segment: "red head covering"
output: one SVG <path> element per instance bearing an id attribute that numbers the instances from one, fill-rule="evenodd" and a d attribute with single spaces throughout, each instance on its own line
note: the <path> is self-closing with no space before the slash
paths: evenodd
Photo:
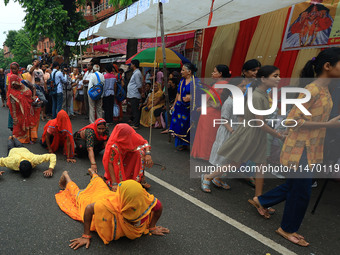
<path id="1" fill-rule="evenodd" d="M 21 80 L 19 76 L 15 74 L 12 74 L 8 77 L 9 81 L 7 93 L 7 96 L 9 100 L 7 100 L 7 104 L 9 108 L 12 117 L 16 116 L 18 123 L 13 126 L 13 134 L 19 137 L 24 136 L 26 133 L 28 128 L 35 126 L 38 120 L 39 120 L 39 116 L 34 116 L 34 112 L 31 105 L 32 101 L 32 94 L 30 90 L 23 91 L 12 88 L 12 82 L 20 82 Z M 12 103 L 10 99 L 14 100 L 16 107 L 16 112 L 14 115 L 13 107 Z"/>
<path id="2" fill-rule="evenodd" d="M 11 89 L 11 86 L 13 82 L 17 82 L 20 83 L 21 81 L 20 77 L 18 75 L 12 74 L 9 78 L 9 88 L 7 89 Z"/>
<path id="3" fill-rule="evenodd" d="M 10 74 L 12 75 L 13 74 L 11 66 L 13 65 L 17 65 L 18 69 L 18 73 L 19 71 L 19 64 L 16 62 L 12 62 L 10 65 Z"/>
<path id="4" fill-rule="evenodd" d="M 96 138 L 99 141 L 106 141 L 107 139 L 107 135 L 101 135 L 99 134 L 97 129 L 98 125 L 103 124 L 105 124 L 106 127 L 106 121 L 102 118 L 98 118 L 95 122 L 86 126 L 79 130 L 81 131 L 87 129 L 91 129 L 95 132 Z"/>
<path id="5" fill-rule="evenodd" d="M 127 124 L 117 124 L 111 134 L 106 146 L 105 151 L 103 158 L 103 164 L 106 173 L 105 176 L 108 179 L 110 179 L 110 175 L 108 175 L 109 171 L 108 167 L 111 153 L 112 153 L 112 146 L 115 145 L 118 147 L 120 160 L 123 164 L 124 162 L 125 156 L 127 152 L 138 152 L 140 150 L 146 148 L 141 146 L 149 143 L 131 127 Z M 138 165 L 141 161 L 140 160 L 134 165 L 137 169 L 141 167 Z"/>
<path id="6" fill-rule="evenodd" d="M 56 129 L 51 146 L 52 151 L 55 152 L 59 149 L 60 145 L 62 145 L 63 143 L 64 149 L 64 154 L 68 153 L 67 152 L 67 146 L 66 139 L 68 136 L 71 144 L 71 151 L 70 155 L 66 155 L 72 157 L 74 156 L 74 141 L 73 136 L 72 125 L 68 115 L 64 110 L 60 110 L 57 115 L 57 118 L 52 120 L 48 121 L 44 128 L 44 132 L 42 136 L 42 142 L 44 143 L 46 140 L 46 136 L 47 130 L 49 127 L 54 128 Z"/>

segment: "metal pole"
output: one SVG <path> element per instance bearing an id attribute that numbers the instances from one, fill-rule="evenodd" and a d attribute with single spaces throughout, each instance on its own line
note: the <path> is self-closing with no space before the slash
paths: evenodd
<path id="1" fill-rule="evenodd" d="M 81 68 L 81 72 L 83 72 L 83 68 L 82 59 L 82 54 L 81 41 L 79 42 L 80 46 L 80 56 Z"/>
<path id="2" fill-rule="evenodd" d="M 167 125 L 169 128 L 170 124 L 170 111 L 169 113 L 170 108 L 169 103 L 168 84 L 168 78 L 166 64 L 166 56 L 165 47 L 164 28 L 163 9 L 163 5 L 160 1 L 159 3 L 160 21 L 161 38 L 162 42 L 163 63 L 163 68 L 165 92 L 166 106 L 167 121 Z M 169 132 L 169 142 L 171 142 L 171 135 Z"/>

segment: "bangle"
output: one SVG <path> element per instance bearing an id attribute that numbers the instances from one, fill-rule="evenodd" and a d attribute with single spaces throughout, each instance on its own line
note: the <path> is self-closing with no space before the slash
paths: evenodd
<path id="1" fill-rule="evenodd" d="M 91 165 L 96 165 L 96 163 L 91 163 Z"/>
<path id="2" fill-rule="evenodd" d="M 87 239 L 91 239 L 93 237 L 90 235 L 83 234 L 82 237 L 83 238 Z"/>
<path id="3" fill-rule="evenodd" d="M 149 232 L 150 231 L 156 230 L 156 226 L 152 228 L 149 228 Z"/>

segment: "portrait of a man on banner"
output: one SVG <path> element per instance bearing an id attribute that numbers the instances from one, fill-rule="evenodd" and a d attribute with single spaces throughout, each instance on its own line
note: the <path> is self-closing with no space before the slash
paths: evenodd
<path id="1" fill-rule="evenodd" d="M 339 13 L 337 13 L 338 0 L 314 0 L 314 1 L 302 3 L 294 6 L 290 16 L 289 26 L 287 27 L 283 46 L 283 50 L 291 50 L 314 47 L 320 47 L 327 46 L 329 41 L 332 30 L 334 20 Z"/>

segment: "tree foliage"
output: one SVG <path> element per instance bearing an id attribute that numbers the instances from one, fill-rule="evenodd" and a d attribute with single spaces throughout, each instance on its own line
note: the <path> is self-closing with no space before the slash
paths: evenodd
<path id="1" fill-rule="evenodd" d="M 130 5 L 134 2 L 139 1 L 137 0 L 109 0 L 109 3 L 113 5 L 113 6 L 117 11 L 117 9 L 121 9 L 126 7 Z"/>
<path id="2" fill-rule="evenodd" d="M 7 69 L 9 68 L 9 64 L 14 60 L 11 58 L 5 58 L 4 54 L 4 50 L 2 49 L 0 49 L 0 68 Z"/>
<path id="3" fill-rule="evenodd" d="M 26 31 L 22 29 L 23 30 L 19 30 L 15 38 L 15 43 L 12 49 L 11 50 L 11 54 L 12 52 L 14 56 L 13 60 L 19 64 L 19 65 L 24 67 L 31 63 L 32 63 L 32 52 L 33 50 L 32 43 L 29 39 L 29 33 Z"/>
<path id="4" fill-rule="evenodd" d="M 5 41 L 4 44 L 11 49 L 12 49 L 15 43 L 15 38 L 18 33 L 18 31 L 14 30 L 9 30 L 6 34 L 7 36 Z"/>
<path id="5" fill-rule="evenodd" d="M 78 37 L 78 32 L 86 28 L 87 23 L 81 12 L 77 12 L 77 8 L 86 4 L 86 0 L 13 0 L 14 2 L 18 2 L 24 9 L 26 15 L 24 19 L 26 29 L 29 33 L 30 38 L 33 44 L 37 44 L 37 43 L 41 37 L 47 37 L 52 39 L 56 42 L 56 47 L 60 52 L 60 50 L 65 53 L 66 50 L 69 54 L 69 47 L 65 46 L 64 41 L 76 41 Z M 6 5 L 10 0 L 4 0 Z"/>
<path id="6" fill-rule="evenodd" d="M 4 54 L 3 49 L 1 53 L 0 51 L 1 67 L 4 68 L 8 68 L 8 66 L 11 62 L 15 61 L 16 63 L 17 61 L 20 66 L 25 66 L 31 63 L 32 63 L 32 52 L 33 50 L 32 43 L 29 38 L 29 33 L 23 29 L 17 31 L 13 30 L 12 30 L 7 33 L 7 37 L 5 41 L 5 45 L 10 48 L 10 52 L 15 56 L 12 58 L 4 58 Z"/>

